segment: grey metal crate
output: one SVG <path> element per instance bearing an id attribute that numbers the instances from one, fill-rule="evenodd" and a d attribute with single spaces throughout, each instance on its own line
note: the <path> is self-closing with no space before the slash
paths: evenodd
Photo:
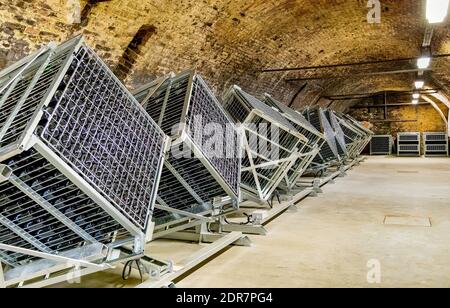
<path id="1" fill-rule="evenodd" d="M 358 151 L 360 155 L 361 154 L 367 146 L 368 145 L 369 145 L 371 140 L 375 133 L 351 116 L 347 114 L 340 114 L 341 117 L 345 120 L 354 128 L 358 131 L 361 137 L 361 139 Z"/>
<path id="2" fill-rule="evenodd" d="M 268 106 L 254 97 L 247 93 L 237 86 L 234 86 L 229 89 L 224 98 L 224 106 L 235 122 L 240 124 L 244 131 L 244 153 L 242 163 L 242 169 L 241 188 L 246 197 L 252 199 L 259 201 L 267 201 L 291 169 L 298 157 L 298 153 L 300 149 L 308 140 L 305 136 L 298 132 L 296 128 L 278 111 Z M 271 157 L 272 153 L 276 153 L 278 157 Z M 270 145 L 270 151 L 269 146 L 265 147 L 263 145 Z"/>
<path id="3" fill-rule="evenodd" d="M 302 114 L 286 106 L 272 98 L 270 95 L 266 94 L 263 101 L 269 106 L 277 110 L 294 126 L 296 130 L 308 139 L 308 141 L 301 144 L 299 151 L 300 156 L 296 161 L 292 168 L 290 169 L 286 178 L 282 183 L 282 186 L 286 186 L 288 189 L 292 189 L 296 186 L 299 179 L 308 169 L 313 161 L 320 151 L 325 142 L 325 136 L 320 132 L 309 122 L 304 118 Z"/>
<path id="4" fill-rule="evenodd" d="M 393 141 L 393 137 L 390 135 L 374 135 L 371 140 L 370 145 L 370 155 L 392 155 Z"/>
<path id="5" fill-rule="evenodd" d="M 323 109 L 308 108 L 303 111 L 304 116 L 318 131 L 322 132 L 325 137 L 326 143 L 322 147 L 319 153 L 313 161 L 314 167 L 320 168 L 335 164 L 339 164 L 342 160 L 342 158 L 339 153 L 338 148 L 335 131 L 327 118 Z"/>
<path id="6" fill-rule="evenodd" d="M 398 133 L 397 138 L 397 152 L 398 156 L 421 156 L 421 134 L 418 132 L 405 132 L 401 133 Z"/>
<path id="7" fill-rule="evenodd" d="M 440 157 L 444 157 L 448 156 L 449 142 L 447 133 L 443 132 L 424 132 L 423 137 L 424 155 L 428 157 L 434 157 L 438 156 Z"/>
<path id="8" fill-rule="evenodd" d="M 330 111 L 333 125 L 336 131 L 342 132 L 344 138 L 343 139 L 346 148 L 347 158 L 353 159 L 359 156 L 370 141 L 371 137 L 373 133 L 363 128 L 362 125 L 359 125 L 356 120 L 347 115 L 347 116 L 339 113 L 335 111 Z"/>
<path id="9" fill-rule="evenodd" d="M 142 251 L 151 218 L 163 161 L 166 137 L 133 97 L 106 66 L 84 42 L 80 36 L 58 46 L 51 45 L 28 57 L 0 73 L 0 103 L 2 112 L 0 118 L 0 165 L 3 175 L 0 179 L 0 237 L 2 243 L 57 254 L 88 244 L 100 243 L 108 245 L 124 240 L 134 241 L 136 251 Z M 10 253 L 10 258 L 1 260 L 16 265 L 33 260 L 28 257 Z"/>
<path id="10" fill-rule="evenodd" d="M 192 71 L 186 71 L 175 76 L 171 75 L 157 80 L 135 91 L 135 96 L 142 104 L 150 116 L 156 120 L 165 133 L 172 137 L 174 150 L 182 145 L 184 149 L 177 155 L 172 149 L 167 157 L 163 171 L 158 196 L 159 209 L 155 211 L 154 218 L 157 225 L 163 224 L 183 218 L 190 214 L 197 214 L 206 211 L 212 211 L 214 200 L 218 198 L 229 197 L 236 209 L 240 195 L 240 135 L 237 129 L 201 76 Z M 212 138 L 202 131 L 210 125 L 218 125 L 220 129 L 221 145 L 222 149 L 221 153 L 215 153 L 209 148 L 208 143 Z"/>
<path id="11" fill-rule="evenodd" d="M 328 121 L 330 123 L 335 135 L 338 152 L 342 160 L 345 161 L 348 157 L 349 159 L 350 154 L 348 150 L 345 134 L 342 128 L 339 124 L 339 122 L 335 115 L 333 111 L 328 109 L 323 109 L 322 111 L 324 115 Z"/>

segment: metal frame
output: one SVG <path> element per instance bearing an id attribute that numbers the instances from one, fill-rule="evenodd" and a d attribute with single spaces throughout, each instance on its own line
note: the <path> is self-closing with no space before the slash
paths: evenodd
<path id="1" fill-rule="evenodd" d="M 0 72 L 0 104 L 2 108 L 0 114 L 0 205 L 1 209 L 0 221 L 0 261 L 9 265 L 3 274 L 7 276 L 17 268 L 32 269 L 44 259 L 55 261 L 59 255 L 72 254 L 85 245 L 100 245 L 109 252 L 118 247 L 131 245 L 132 249 L 129 255 L 141 257 L 145 243 L 151 239 L 153 226 L 150 221 L 168 139 L 128 91 L 106 66 L 84 42 L 82 37 L 77 37 L 58 46 L 52 44 Z M 70 86 L 74 85 L 75 75 L 86 71 L 91 64 L 97 68 L 96 79 L 108 81 L 108 86 L 89 90 L 104 101 L 114 96 L 114 101 L 124 105 L 128 113 L 133 113 L 129 119 L 122 118 L 116 120 L 127 125 L 121 133 L 121 137 L 127 135 L 140 152 L 130 153 L 132 147 L 127 147 L 130 163 L 119 179 L 114 178 L 112 183 L 100 182 L 94 176 L 90 176 L 85 171 L 94 171 L 85 166 L 80 166 L 70 155 L 69 147 L 60 146 L 58 138 L 50 132 L 51 121 L 57 121 L 61 129 L 73 129 L 69 118 L 63 127 L 61 111 L 70 99 Z M 134 179 L 147 186 L 141 192 L 137 186 L 128 196 L 126 206 L 133 205 L 133 216 L 129 211 L 132 207 L 122 207 L 122 200 L 110 194 L 114 181 L 123 182 L 126 176 L 138 175 L 146 176 L 145 181 L 138 177 Z M 130 165 L 137 156 L 143 160 L 142 167 L 146 166 L 145 174 Z M 146 132 L 135 132 L 130 128 L 134 125 L 144 125 L 153 129 Z M 110 138 L 110 132 L 96 126 L 95 135 Z M 49 263 L 49 268 L 41 268 L 49 274 L 64 268 Z M 74 110 L 83 106 L 74 104 L 69 110 L 79 118 L 83 111 Z M 150 139 L 142 134 L 152 134 L 152 148 L 144 148 L 148 144 L 140 141 Z M 121 158 L 117 152 L 104 152 L 109 160 Z M 86 271 L 105 269 L 103 265 L 86 267 Z M 83 139 L 94 125 L 85 125 Z M 107 120 L 106 110 L 102 110 L 102 119 Z M 93 87 L 94 82 L 90 81 L 85 87 Z M 92 262 L 102 262 L 103 256 Z M 86 105 L 90 97 L 80 103 Z M 80 136 L 72 145 L 79 144 Z M 138 207 L 138 202 L 143 202 L 144 207 Z M 154 183 L 147 188 L 148 180 Z M 112 255 L 107 260 L 115 260 Z M 106 140 L 102 146 L 109 144 Z M 141 220 L 134 219 L 139 216 Z"/>
<path id="2" fill-rule="evenodd" d="M 449 138 L 447 132 L 424 132 L 423 137 L 424 155 L 427 157 L 447 157 L 449 149 Z"/>
<path id="3" fill-rule="evenodd" d="M 392 151 L 394 143 L 393 138 L 391 135 L 373 135 L 372 138 L 370 145 L 370 155 L 392 155 Z M 376 146 L 375 143 L 376 141 L 382 139 L 383 139 L 386 145 L 386 139 L 388 147 L 386 150 L 382 151 L 377 144 Z"/>
<path id="4" fill-rule="evenodd" d="M 367 128 L 360 122 L 351 116 L 347 114 L 341 114 L 342 117 L 348 122 L 358 131 L 359 131 L 361 138 L 360 146 L 358 150 L 359 154 L 361 154 L 367 146 L 368 145 L 369 145 L 371 140 L 374 135 L 374 132 Z"/>
<path id="5" fill-rule="evenodd" d="M 237 86 L 232 86 L 224 96 L 224 106 L 227 111 L 234 120 L 243 130 L 243 144 L 244 154 L 242 162 L 242 170 L 241 189 L 245 198 L 255 200 L 259 202 L 265 202 L 269 200 L 274 192 L 286 177 L 288 173 L 300 156 L 299 151 L 308 140 L 305 136 L 298 132 L 286 118 L 278 112 L 247 93 Z M 273 149 L 277 149 L 279 156 L 276 160 L 267 156 L 268 152 L 264 153 L 258 146 L 261 142 L 268 143 Z M 260 132 L 261 128 L 258 124 L 265 124 L 268 131 L 274 129 L 278 132 L 279 140 L 270 140 Z"/>
<path id="6" fill-rule="evenodd" d="M 6 272 L 2 273 L 0 262 L 0 288 L 18 287 L 19 288 L 41 288 L 64 282 L 72 282 L 84 276 L 103 271 L 108 270 L 132 260 L 140 260 L 139 264 L 140 270 L 144 275 L 148 275 L 148 279 L 158 280 L 174 271 L 172 263 L 156 260 L 142 254 L 135 254 L 124 245 L 121 247 L 110 247 L 107 249 L 102 245 L 97 244 L 93 245 L 84 246 L 60 255 L 48 254 L 28 249 L 19 248 L 14 246 L 0 244 L 0 251 L 18 252 L 39 258 L 39 260 L 28 265 L 15 268 Z"/>
<path id="7" fill-rule="evenodd" d="M 293 189 L 297 186 L 297 182 L 308 169 L 326 141 L 325 140 L 325 136 L 307 121 L 299 112 L 295 111 L 272 98 L 269 94 L 265 94 L 264 101 L 267 105 L 273 108 L 282 114 L 296 129 L 300 133 L 308 139 L 299 150 L 299 157 L 287 175 L 281 185 L 289 190 Z"/>
<path id="8" fill-rule="evenodd" d="M 326 141 L 322 147 L 319 153 L 313 161 L 310 171 L 314 173 L 322 173 L 326 171 L 329 167 L 341 165 L 344 161 L 344 157 L 341 156 L 339 152 L 337 143 L 336 134 L 329 119 L 326 117 L 326 113 L 324 109 L 320 108 L 315 109 L 313 108 L 307 108 L 302 113 L 305 118 L 319 131 L 323 133 Z"/>
<path id="9" fill-rule="evenodd" d="M 135 97 L 153 118 L 157 119 L 160 126 L 172 139 L 172 149 L 183 145 L 184 153 L 188 153 L 192 158 L 182 158 L 173 156 L 171 151 L 167 154 L 164 166 L 154 219 L 156 224 L 154 237 L 158 238 L 200 225 L 204 222 L 213 220 L 224 213 L 231 211 L 238 208 L 240 196 L 239 184 L 240 178 L 240 155 L 239 150 L 240 136 L 238 131 L 204 80 L 193 71 L 186 71 L 177 75 L 173 74 L 158 79 L 134 91 Z M 219 159 L 212 157 L 205 151 L 202 140 L 196 140 L 197 133 L 194 121 L 196 115 L 200 115 L 206 119 L 202 125 L 208 124 L 208 121 L 220 124 L 224 130 L 231 127 L 231 133 L 226 130 L 226 137 L 234 138 L 236 143 L 235 157 Z M 217 198 L 228 200 L 217 202 Z"/>
<path id="10" fill-rule="evenodd" d="M 247 237 L 243 236 L 241 232 L 232 232 L 216 240 L 196 253 L 181 261 L 179 266 L 175 266 L 173 271 L 163 276 L 159 277 L 159 279 L 150 279 L 137 286 L 137 288 L 159 288 L 171 286 L 175 280 L 184 275 L 188 272 L 229 246 L 241 242 L 247 242 L 247 247 L 250 243 Z M 188 236 L 186 240 L 190 239 Z"/>
<path id="11" fill-rule="evenodd" d="M 420 157 L 421 155 L 421 133 L 419 132 L 405 132 L 401 133 L 398 133 L 397 138 L 397 152 L 398 156 L 416 156 Z"/>
<path id="12" fill-rule="evenodd" d="M 330 111 L 333 125 L 337 131 L 344 135 L 344 141 L 347 152 L 347 156 L 349 159 L 353 159 L 359 156 L 370 141 L 373 134 L 372 132 L 366 129 L 355 120 L 347 115 L 340 114 L 335 111 Z"/>

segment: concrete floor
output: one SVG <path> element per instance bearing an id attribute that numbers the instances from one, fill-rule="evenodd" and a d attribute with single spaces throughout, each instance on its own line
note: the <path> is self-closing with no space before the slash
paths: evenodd
<path id="1" fill-rule="evenodd" d="M 324 193 L 317 198 L 307 198 L 299 204 L 299 211 L 295 213 L 285 213 L 267 226 L 268 236 L 252 236 L 253 247 L 232 247 L 178 282 L 179 287 L 386 287 L 450 287 L 450 161 L 445 159 L 369 157 L 361 166 L 352 169 L 347 177 L 337 179 L 336 183 L 324 186 Z M 157 241 L 148 248 L 157 257 L 179 261 L 201 248 L 197 245 L 168 241 Z M 84 278 L 82 283 L 71 287 L 125 287 L 135 285 L 136 279 L 123 284 L 116 270 L 109 273 L 103 273 Z M 381 284 L 370 284 L 367 279 L 368 263 L 375 261 L 380 263 Z M 406 225 L 385 225 L 385 216 L 404 217 Z M 422 218 L 430 218 L 433 227 L 407 225 L 418 221 Z"/>

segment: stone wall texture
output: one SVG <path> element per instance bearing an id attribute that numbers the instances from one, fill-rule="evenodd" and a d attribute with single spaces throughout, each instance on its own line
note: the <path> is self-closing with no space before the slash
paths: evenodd
<path id="1" fill-rule="evenodd" d="M 268 93 L 287 104 L 299 109 L 311 105 L 329 106 L 339 110 L 345 110 L 357 101 L 329 101 L 325 97 L 330 95 L 411 89 L 415 74 L 401 74 L 366 77 L 349 75 L 356 70 L 362 72 L 384 69 L 415 68 L 415 63 L 409 62 L 335 69 L 274 73 L 261 73 L 266 68 L 311 66 L 324 64 L 412 57 L 419 56 L 426 26 L 424 1 L 400 0 L 381 0 L 381 24 L 367 23 L 367 0 L 138 0 L 0 0 L 0 68 L 5 67 L 50 41 L 60 42 L 82 33 L 88 42 L 131 89 L 164 74 L 192 68 L 201 73 L 219 96 L 234 83 L 255 94 Z M 426 75 L 428 87 L 439 87 L 450 95 L 450 58 L 443 58 L 433 62 L 434 70 Z M 432 52 L 438 54 L 450 53 L 449 19 L 435 30 Z M 327 79 L 287 82 L 286 78 L 310 78 L 315 76 L 327 76 Z M 400 114 L 392 114 L 393 117 L 402 117 L 410 113 L 407 108 Z M 423 121 L 434 120 L 427 116 Z"/>

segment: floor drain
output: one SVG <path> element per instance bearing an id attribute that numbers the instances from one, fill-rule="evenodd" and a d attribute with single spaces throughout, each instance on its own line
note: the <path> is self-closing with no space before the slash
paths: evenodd
<path id="1" fill-rule="evenodd" d="M 431 220 L 429 217 L 422 217 L 400 216 L 385 216 L 384 224 L 387 225 L 409 226 L 426 227 L 432 227 Z"/>

